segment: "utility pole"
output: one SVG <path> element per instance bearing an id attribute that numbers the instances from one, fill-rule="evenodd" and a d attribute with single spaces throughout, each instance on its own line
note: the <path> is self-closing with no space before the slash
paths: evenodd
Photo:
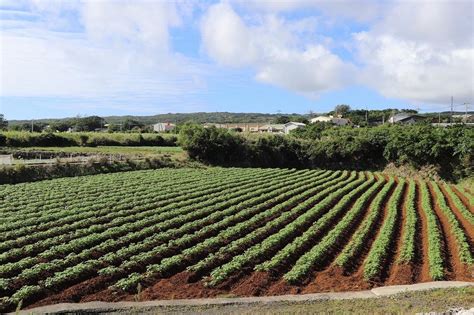
<path id="1" fill-rule="evenodd" d="M 34 121 L 32 118 L 31 123 L 31 132 L 34 132 Z"/>
<path id="2" fill-rule="evenodd" d="M 438 122 L 440 125 L 441 121 L 441 114 L 439 111 L 438 116 Z"/>
<path id="3" fill-rule="evenodd" d="M 366 126 L 368 126 L 368 109 L 366 105 L 366 115 L 365 113 Z"/>

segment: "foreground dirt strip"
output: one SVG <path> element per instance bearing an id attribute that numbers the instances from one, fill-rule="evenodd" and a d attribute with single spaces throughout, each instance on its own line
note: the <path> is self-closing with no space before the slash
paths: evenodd
<path id="1" fill-rule="evenodd" d="M 13 312 L 7 314 L 36 314 L 65 312 L 86 313 L 108 312 L 147 311 L 159 310 L 160 307 L 167 306 L 192 306 L 215 305 L 235 305 L 258 304 L 268 304 L 285 301 L 290 302 L 319 301 L 317 300 L 340 300 L 361 299 L 376 298 L 409 292 L 445 288 L 456 288 L 470 286 L 474 286 L 474 282 L 446 281 L 438 281 L 436 282 L 431 282 L 408 285 L 401 285 L 380 287 L 369 290 L 332 293 L 322 293 L 298 295 L 269 296 L 261 297 L 225 298 L 203 299 L 169 300 L 138 302 L 118 302 L 114 303 L 100 302 L 95 301 L 86 303 L 66 303 L 44 306 L 21 311 L 17 313 Z"/>

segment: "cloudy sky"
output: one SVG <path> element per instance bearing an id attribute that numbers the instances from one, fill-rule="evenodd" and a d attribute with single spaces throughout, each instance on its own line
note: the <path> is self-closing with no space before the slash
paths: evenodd
<path id="1" fill-rule="evenodd" d="M 474 2 L 469 0 L 337 1 L 302 0 L 156 1 L 91 0 L 87 1 L 13 0 L 0 0 L 0 112 L 10 119 L 88 115 L 146 115 L 171 112 L 220 111 L 245 112 L 324 112 L 341 103 L 349 104 L 354 108 L 418 108 L 422 111 L 448 110 L 452 95 L 457 109 L 463 109 L 462 103 L 468 102 L 473 110 L 474 70 Z"/>

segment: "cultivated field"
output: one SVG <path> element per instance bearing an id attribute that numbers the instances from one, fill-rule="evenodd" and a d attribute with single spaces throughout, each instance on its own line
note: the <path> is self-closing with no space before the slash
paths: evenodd
<path id="1" fill-rule="evenodd" d="M 40 305 L 66 301 L 121 300 L 202 297 L 225 295 L 267 295 L 363 289 L 377 285 L 418 282 L 443 279 L 474 281 L 474 205 L 472 192 L 442 183 L 417 181 L 390 177 L 379 173 L 313 170 L 211 168 L 207 169 L 165 169 L 68 178 L 25 184 L 0 186 L 0 299 L 3 309 L 13 309 L 22 300 L 24 305 Z"/>

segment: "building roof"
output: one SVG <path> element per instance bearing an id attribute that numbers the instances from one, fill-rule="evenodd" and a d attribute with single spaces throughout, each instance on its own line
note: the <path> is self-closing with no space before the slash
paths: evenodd
<path id="1" fill-rule="evenodd" d="M 153 124 L 156 125 L 164 125 L 171 126 L 175 126 L 175 124 L 168 122 L 161 122 Z"/>
<path id="2" fill-rule="evenodd" d="M 314 117 L 309 120 L 311 121 L 330 121 L 332 118 L 332 116 L 316 116 L 318 117 Z"/>
<path id="3" fill-rule="evenodd" d="M 332 123 L 336 125 L 342 126 L 346 125 L 350 123 L 350 120 L 345 118 L 332 118 L 331 120 L 331 124 Z"/>
<path id="4" fill-rule="evenodd" d="M 404 121 L 414 117 L 417 118 L 423 118 L 425 117 L 416 114 L 404 113 L 399 113 L 394 115 L 389 118 L 389 121 L 393 123 Z"/>
<path id="5" fill-rule="evenodd" d="M 290 125 L 303 126 L 301 127 L 306 126 L 306 124 L 299 122 L 289 122 L 285 124 L 285 126 Z"/>
<path id="6" fill-rule="evenodd" d="M 267 124 L 262 126 L 258 129 L 278 129 L 283 130 L 285 126 L 284 124 Z"/>

